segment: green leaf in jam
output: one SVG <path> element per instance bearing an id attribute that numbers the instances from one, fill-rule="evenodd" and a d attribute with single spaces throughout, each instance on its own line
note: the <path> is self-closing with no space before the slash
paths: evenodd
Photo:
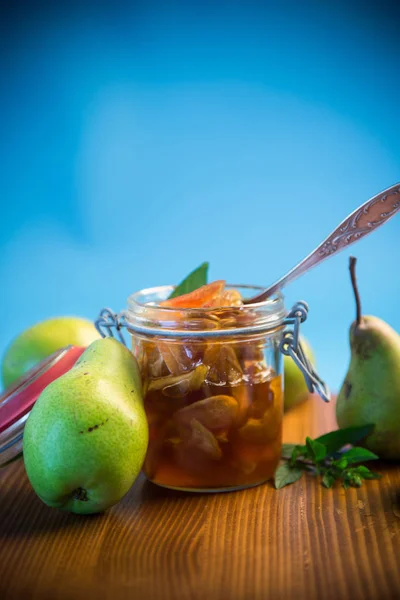
<path id="1" fill-rule="evenodd" d="M 192 292 L 202 286 L 207 284 L 209 263 L 204 261 L 198 268 L 193 271 L 175 288 L 171 294 L 168 299 L 170 299 Z"/>

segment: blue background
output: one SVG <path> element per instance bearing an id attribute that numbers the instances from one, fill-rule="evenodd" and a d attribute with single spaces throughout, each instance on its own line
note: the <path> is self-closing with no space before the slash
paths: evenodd
<path id="1" fill-rule="evenodd" d="M 390 2 L 326 3 L 316 2 L 269 3 L 158 3 L 86 2 L 64 4 L 32 2 L 2 10 L 0 38 L 0 258 L 1 306 L 0 352 L 14 335 L 35 322 L 54 315 L 79 314 L 93 319 L 104 305 L 122 309 L 129 294 L 142 287 L 176 282 L 204 260 L 211 261 L 211 278 L 268 285 L 311 251 L 345 216 L 365 200 L 400 179 L 400 78 L 399 11 Z M 286 289 L 288 307 L 297 299 L 307 299 L 311 312 L 303 330 L 315 348 L 320 372 L 334 389 L 339 387 L 349 362 L 348 329 L 355 313 L 348 272 L 348 252 L 340 253 Z M 350 250 L 359 258 L 358 275 L 364 312 L 380 316 L 400 331 L 399 290 L 399 249 L 400 215 Z"/>

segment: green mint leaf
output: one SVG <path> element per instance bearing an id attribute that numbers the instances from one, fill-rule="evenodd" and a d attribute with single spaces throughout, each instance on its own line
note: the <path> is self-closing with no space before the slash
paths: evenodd
<path id="1" fill-rule="evenodd" d="M 331 473 L 327 472 L 323 475 L 322 482 L 322 484 L 327 488 L 331 488 L 335 480 L 334 476 Z"/>
<path id="2" fill-rule="evenodd" d="M 307 449 L 306 445 L 302 445 L 298 444 L 300 445 L 296 445 L 293 451 L 294 454 L 293 455 L 297 457 L 298 456 L 302 456 L 307 455 Z"/>
<path id="3" fill-rule="evenodd" d="M 306 439 L 306 445 L 308 452 L 312 459 L 316 462 L 322 461 L 326 457 L 327 451 L 325 445 L 308 437 Z"/>
<path id="4" fill-rule="evenodd" d="M 313 447 L 314 442 L 310 437 L 306 437 L 306 444 L 307 454 L 310 458 L 315 459 Z"/>
<path id="5" fill-rule="evenodd" d="M 306 446 L 300 445 L 295 445 L 293 449 L 292 454 L 290 458 L 290 463 L 292 467 L 295 466 L 296 460 L 297 462 L 298 457 L 307 457 L 307 450 Z"/>
<path id="6" fill-rule="evenodd" d="M 350 486 L 350 484 L 348 480 L 344 480 L 342 484 L 343 487 L 346 491 Z"/>
<path id="7" fill-rule="evenodd" d="M 353 445 L 360 441 L 370 434 L 376 425 L 370 424 L 359 427 L 352 427 L 340 429 L 331 432 L 323 435 L 313 440 L 320 443 L 326 447 L 327 452 L 327 456 L 330 456 L 339 450 L 344 446 L 351 443 Z"/>
<path id="8" fill-rule="evenodd" d="M 282 458 L 290 459 L 292 456 L 294 448 L 295 450 L 296 445 L 294 444 L 288 444 L 284 443 L 283 445 L 282 443 L 282 449 L 281 454 Z"/>
<path id="9" fill-rule="evenodd" d="M 170 295 L 169 299 L 189 293 L 206 284 L 207 284 L 209 263 L 208 262 L 204 262 L 196 269 L 189 274 L 173 291 Z"/>
<path id="10" fill-rule="evenodd" d="M 365 479 L 371 479 L 369 480 L 375 479 L 379 479 L 383 476 L 381 474 L 374 472 L 370 471 L 368 474 L 364 474 L 361 476 Z"/>
<path id="11" fill-rule="evenodd" d="M 353 474 L 350 480 L 350 484 L 354 487 L 361 487 L 362 483 L 362 480 L 360 476 L 356 474 Z"/>
<path id="12" fill-rule="evenodd" d="M 348 465 L 348 463 L 347 458 L 343 457 L 338 460 L 334 461 L 334 465 L 337 469 L 341 470 L 345 469 Z"/>
<path id="13" fill-rule="evenodd" d="M 379 479 L 383 476 L 379 474 L 371 471 L 367 467 L 360 465 L 353 470 L 358 473 L 363 479 Z"/>
<path id="14" fill-rule="evenodd" d="M 303 471 L 299 468 L 291 466 L 286 462 L 279 466 L 275 473 L 275 479 L 274 477 L 275 485 L 275 489 L 280 489 L 285 486 L 293 483 L 297 481 L 302 477 Z"/>
<path id="15" fill-rule="evenodd" d="M 343 453 L 342 458 L 346 459 L 348 464 L 353 464 L 361 462 L 365 462 L 371 460 L 377 460 L 379 457 L 372 452 L 366 449 L 359 447 L 354 447 Z"/>
<path id="16" fill-rule="evenodd" d="M 367 467 L 362 465 L 359 466 L 354 468 L 354 471 L 360 474 L 369 473 L 370 471 L 371 470 Z"/>

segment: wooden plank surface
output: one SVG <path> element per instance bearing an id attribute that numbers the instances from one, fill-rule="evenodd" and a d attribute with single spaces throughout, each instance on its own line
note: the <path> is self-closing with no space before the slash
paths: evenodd
<path id="1" fill-rule="evenodd" d="M 359 489 L 324 489 L 311 476 L 277 492 L 270 484 L 239 492 L 220 494 L 184 494 L 161 489 L 140 478 L 123 501 L 103 515 L 80 517 L 49 508 L 42 504 L 30 488 L 21 461 L 0 471 L 0 600 L 21 598 L 86 600 L 90 598 L 205 599 L 285 599 L 368 600 L 400 598 L 400 466 L 383 464 L 379 470 L 385 475 L 380 481 L 371 481 Z M 313 399 L 285 416 L 284 441 L 301 443 L 307 435 L 315 436 L 335 428 L 334 407 Z"/>

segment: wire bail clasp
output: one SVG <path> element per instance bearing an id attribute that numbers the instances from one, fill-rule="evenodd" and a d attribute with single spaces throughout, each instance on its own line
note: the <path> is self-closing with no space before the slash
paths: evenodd
<path id="1" fill-rule="evenodd" d="M 126 326 L 125 316 L 123 312 L 119 313 L 115 313 L 109 308 L 103 308 L 100 313 L 94 324 L 96 328 L 99 333 L 103 338 L 110 337 L 117 338 L 123 345 L 127 346 L 125 340 L 121 331 L 122 328 Z M 113 334 L 115 330 L 116 335 Z"/>
<path id="2" fill-rule="evenodd" d="M 290 356 L 301 371 L 304 377 L 308 390 L 312 393 L 317 393 L 326 402 L 331 401 L 331 395 L 327 384 L 320 378 L 309 360 L 306 356 L 303 349 L 299 338 L 300 330 L 300 325 L 307 319 L 308 313 L 308 306 L 306 302 L 301 301 L 296 303 L 286 317 L 285 322 L 288 325 L 293 325 L 293 330 L 289 330 L 284 333 L 283 338 L 280 344 L 280 351 L 285 355 Z"/>

